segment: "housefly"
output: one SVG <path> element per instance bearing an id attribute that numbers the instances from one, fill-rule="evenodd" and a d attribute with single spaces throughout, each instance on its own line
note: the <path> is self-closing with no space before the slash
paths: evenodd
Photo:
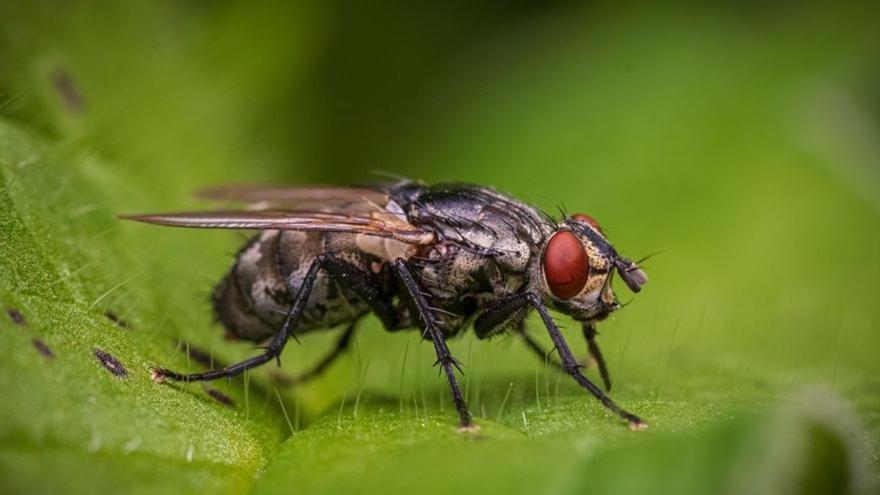
<path id="1" fill-rule="evenodd" d="M 550 313 L 551 309 L 569 315 L 579 323 L 607 391 L 611 381 L 595 338 L 596 324 L 621 307 L 614 295 L 611 282 L 615 272 L 634 293 L 648 280 L 642 268 L 614 250 L 597 222 L 589 215 L 577 214 L 557 220 L 518 200 L 487 187 L 454 183 L 427 185 L 411 180 L 360 187 L 319 187 L 289 188 L 233 186 L 204 190 L 202 196 L 215 200 L 249 205 L 247 209 L 122 216 L 130 220 L 176 227 L 260 230 L 240 251 L 231 270 L 213 291 L 212 300 L 217 317 L 232 337 L 266 343 L 263 353 L 223 368 L 188 375 L 160 367 L 150 369 L 154 380 L 203 381 L 234 376 L 278 358 L 288 340 L 312 331 L 347 325 L 332 352 L 302 378 L 314 377 L 344 350 L 359 319 L 372 311 L 389 331 L 416 328 L 433 344 L 437 361 L 449 383 L 462 429 L 476 427 L 455 376 L 461 365 L 448 350 L 446 341 L 471 326 L 481 340 L 508 331 L 523 337 L 528 347 L 545 359 L 549 354 L 525 331 L 524 320 L 532 310 L 539 315 L 560 358 L 559 367 L 633 429 L 647 427 L 639 417 L 621 408 L 585 375 Z"/>

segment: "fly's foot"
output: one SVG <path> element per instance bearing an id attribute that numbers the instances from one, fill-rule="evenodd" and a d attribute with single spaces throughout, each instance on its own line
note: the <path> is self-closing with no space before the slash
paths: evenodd
<path id="1" fill-rule="evenodd" d="M 629 421 L 628 428 L 629 426 L 630 431 L 644 431 L 649 427 L 648 423 L 647 423 L 639 419 L 633 421 Z"/>
<path id="2" fill-rule="evenodd" d="M 467 434 L 471 434 L 478 433 L 481 428 L 477 423 L 471 422 L 472 423 L 460 425 L 457 430 L 460 433 Z"/>
<path id="3" fill-rule="evenodd" d="M 151 379 L 156 383 L 162 383 L 165 381 L 167 374 L 167 370 L 160 368 L 154 367 L 150 367 L 149 370 Z"/>

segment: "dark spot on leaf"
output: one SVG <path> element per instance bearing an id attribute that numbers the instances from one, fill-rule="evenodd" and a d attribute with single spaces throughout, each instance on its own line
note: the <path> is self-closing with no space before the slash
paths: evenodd
<path id="1" fill-rule="evenodd" d="M 74 78 L 67 70 L 61 69 L 57 69 L 52 73 L 51 78 L 52 83 L 59 96 L 60 100 L 67 110 L 74 113 L 81 113 L 84 108 L 84 99 L 80 90 Z"/>
<path id="2" fill-rule="evenodd" d="M 117 326 L 122 329 L 128 329 L 132 327 L 127 321 L 120 318 L 117 314 L 112 311 L 107 310 L 104 314 L 105 317 L 111 321 Z"/>
<path id="3" fill-rule="evenodd" d="M 26 326 L 26 321 L 24 317 L 20 311 L 14 308 L 7 308 L 6 313 L 14 323 L 21 326 Z"/>
<path id="4" fill-rule="evenodd" d="M 94 348 L 94 355 L 105 368 L 117 377 L 127 377 L 127 371 L 120 361 L 112 355 L 98 348 Z"/>
<path id="5" fill-rule="evenodd" d="M 206 393 L 218 402 L 229 407 L 234 408 L 235 406 L 234 401 L 228 396 L 222 392 L 214 388 L 206 387 Z"/>
<path id="6" fill-rule="evenodd" d="M 33 338 L 32 343 L 36 350 L 45 357 L 50 359 L 54 357 L 54 352 L 41 340 L 37 338 Z"/>

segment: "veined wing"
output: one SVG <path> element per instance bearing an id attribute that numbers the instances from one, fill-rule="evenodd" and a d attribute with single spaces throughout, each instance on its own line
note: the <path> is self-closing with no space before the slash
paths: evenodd
<path id="1" fill-rule="evenodd" d="M 305 187 L 293 187 L 258 185 L 234 184 L 208 188 L 195 193 L 199 197 L 224 202 L 246 203 L 249 209 L 285 209 L 296 210 L 305 209 L 326 211 L 349 210 L 365 207 L 369 210 L 382 209 L 388 202 L 388 196 L 384 192 L 366 187 L 311 186 Z"/>
<path id="2" fill-rule="evenodd" d="M 348 233 L 387 238 L 414 245 L 427 245 L 435 242 L 436 237 L 433 232 L 415 227 L 402 216 L 384 211 L 368 212 L 356 214 L 283 210 L 262 210 L 260 211 L 222 211 L 186 212 L 159 214 L 123 215 L 119 218 L 154 224 L 177 227 L 217 229 L 311 231 Z"/>

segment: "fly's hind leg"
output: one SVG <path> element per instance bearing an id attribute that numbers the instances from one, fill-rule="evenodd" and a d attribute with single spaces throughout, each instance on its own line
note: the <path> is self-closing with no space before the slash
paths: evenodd
<path id="1" fill-rule="evenodd" d="M 441 366 L 448 379 L 454 402 L 459 415 L 459 425 L 461 430 L 470 430 L 476 426 L 469 411 L 456 379 L 454 369 L 459 367 L 459 363 L 454 358 L 446 345 L 445 338 L 436 321 L 433 313 L 424 294 L 405 261 L 398 259 L 391 263 L 400 279 L 412 305 L 414 315 L 418 315 L 425 338 L 432 339 L 438 359 L 436 363 Z"/>
<path id="2" fill-rule="evenodd" d="M 365 302 L 388 330 L 395 330 L 402 324 L 399 320 L 398 313 L 388 298 L 383 296 L 376 283 L 367 272 L 349 263 L 328 255 L 323 264 L 324 269 L 340 286 L 352 291 L 358 297 Z M 317 377 L 324 371 L 348 348 L 356 326 L 361 318 L 359 317 L 350 323 L 336 342 L 332 350 L 310 369 L 285 382 L 286 385 L 301 385 Z"/>
<path id="3" fill-rule="evenodd" d="M 164 368 L 150 368 L 151 374 L 154 381 L 160 382 L 169 379 L 182 382 L 207 381 L 225 377 L 232 377 L 259 366 L 279 356 L 285 345 L 292 334 L 295 325 L 305 307 L 324 259 L 324 255 L 321 255 L 312 262 L 300 288 L 287 314 L 281 327 L 261 354 L 235 364 L 222 368 L 199 373 L 183 374 Z"/>
<path id="4" fill-rule="evenodd" d="M 381 293 L 376 284 L 371 281 L 369 275 L 349 263 L 339 260 L 328 252 L 319 256 L 312 262 L 300 288 L 280 328 L 262 354 L 224 368 L 199 373 L 183 374 L 164 368 L 151 368 L 152 377 L 156 381 L 167 379 L 186 382 L 215 380 L 219 378 L 235 376 L 245 371 L 259 366 L 273 359 L 277 359 L 294 330 L 297 321 L 305 308 L 320 270 L 323 270 L 341 286 L 350 290 L 367 303 L 388 328 L 398 325 L 396 314 L 392 305 L 383 299 Z M 321 369 L 312 370 L 316 374 L 328 366 L 332 360 L 340 354 L 347 344 L 354 327 L 352 324 L 337 344 L 337 349 L 317 366 Z"/>

